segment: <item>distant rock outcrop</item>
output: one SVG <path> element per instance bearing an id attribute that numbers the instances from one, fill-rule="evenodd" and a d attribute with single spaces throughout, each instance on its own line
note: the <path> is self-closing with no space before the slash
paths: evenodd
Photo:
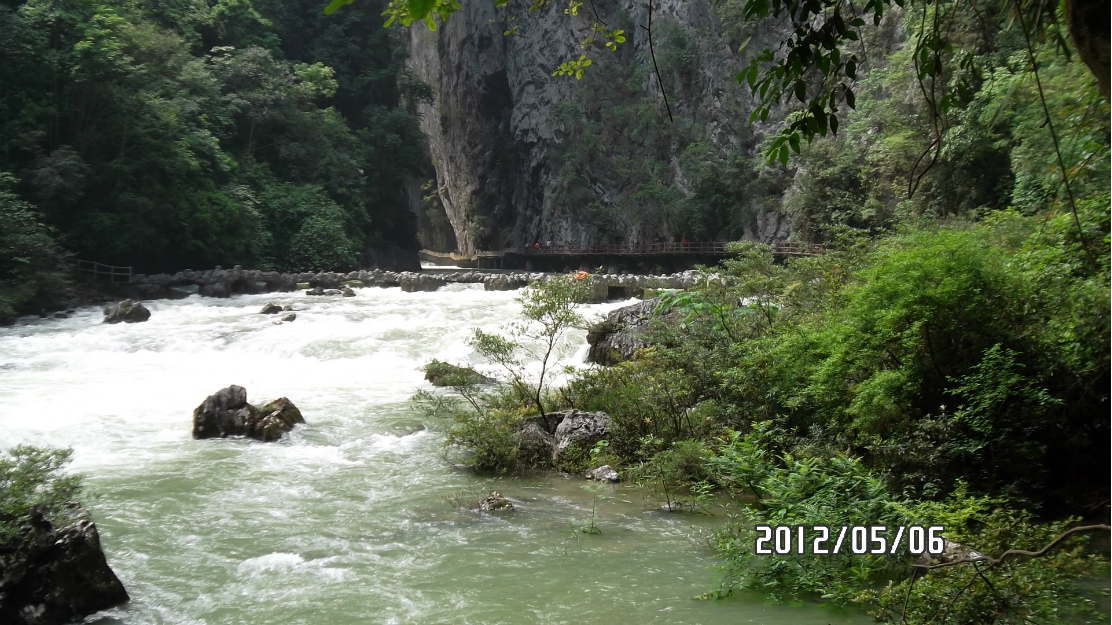
<path id="1" fill-rule="evenodd" d="M 258 408 L 247 403 L 245 390 L 242 386 L 232 385 L 206 398 L 193 412 L 193 439 L 221 438 L 231 436 L 244 436 L 267 442 L 278 440 L 297 424 L 305 422 L 299 410 L 286 398 L 280 398 Z"/>
<path id="2" fill-rule="evenodd" d="M 150 318 L 151 314 L 149 310 L 140 303 L 127 299 L 117 304 L 104 309 L 104 316 L 103 323 L 108 324 L 114 324 L 122 322 L 131 323 L 145 322 Z"/>
<path id="3" fill-rule="evenodd" d="M 66 623 L 128 601 L 129 597 L 123 585 L 108 565 L 100 544 L 99 534 L 86 509 L 75 507 L 77 521 L 58 529 L 37 510 L 32 509 L 30 519 L 24 523 L 25 537 L 0 547 L 0 623 L 15 625 L 52 625 Z"/>

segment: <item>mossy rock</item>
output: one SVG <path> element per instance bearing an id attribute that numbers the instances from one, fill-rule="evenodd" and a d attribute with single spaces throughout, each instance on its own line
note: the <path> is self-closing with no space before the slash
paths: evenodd
<path id="1" fill-rule="evenodd" d="M 437 360 L 433 360 L 424 367 L 425 375 L 425 380 L 438 387 L 455 386 L 466 386 L 478 384 L 490 384 L 496 382 L 494 379 L 484 376 L 471 368 L 459 366 Z"/>

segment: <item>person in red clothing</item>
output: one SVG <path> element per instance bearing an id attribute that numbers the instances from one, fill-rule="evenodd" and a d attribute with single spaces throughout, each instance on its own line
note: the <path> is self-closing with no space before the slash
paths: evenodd
<path id="1" fill-rule="evenodd" d="M 534 247 L 535 250 L 539 251 L 541 246 L 539 242 L 535 242 Z"/>
<path id="2" fill-rule="evenodd" d="M 685 236 L 682 240 L 682 246 L 687 247 L 688 245 L 688 241 Z"/>

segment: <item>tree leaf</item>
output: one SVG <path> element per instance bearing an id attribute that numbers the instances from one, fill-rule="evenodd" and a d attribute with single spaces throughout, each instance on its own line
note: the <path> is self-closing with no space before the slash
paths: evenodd
<path id="1" fill-rule="evenodd" d="M 435 0 L 408 0 L 407 5 L 412 18 L 416 20 L 423 19 L 429 16 L 432 9 L 435 4 Z"/>

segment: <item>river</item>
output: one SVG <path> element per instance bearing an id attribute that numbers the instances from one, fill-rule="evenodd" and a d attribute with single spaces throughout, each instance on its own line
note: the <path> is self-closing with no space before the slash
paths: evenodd
<path id="1" fill-rule="evenodd" d="M 84 308 L 68 319 L 31 320 L 0 330 L 0 449 L 20 444 L 74 448 L 73 470 L 88 476 L 85 503 L 94 514 L 108 559 L 132 596 L 131 603 L 86 619 L 98 624 L 591 623 L 597 624 L 684 623 L 865 623 L 863 615 L 815 606 L 770 605 L 754 595 L 702 602 L 692 598 L 715 587 L 717 563 L 698 538 L 723 522 L 723 518 L 661 512 L 633 486 L 619 485 L 590 493 L 583 478 L 559 476 L 490 480 L 455 468 L 440 449 L 444 424 L 430 421 L 408 403 L 413 392 L 428 387 L 417 368 L 431 358 L 469 363 L 475 356 L 465 342 L 474 326 L 497 332 L 519 318 L 513 292 L 483 292 L 481 285 L 454 285 L 433 293 L 404 293 L 397 289 L 357 289 L 357 298 L 309 297 L 299 293 L 152 301 L 147 323 L 102 325 L 100 309 Z M 308 422 L 280 442 L 268 444 L 238 439 L 192 440 L 191 411 L 210 393 L 231 384 L 245 386 L 252 404 L 286 395 L 299 407 Z M 495 488 L 518 504 L 516 513 L 490 517 L 456 508 L 451 499 L 475 499 Z M 581 364 L 586 348 L 584 332 L 575 332 L 561 345 L 564 363 Z M 257 314 L 266 301 L 295 307 L 297 321 L 275 325 L 275 316 Z M 570 529 L 589 518 L 595 504 L 600 536 Z M 585 307 L 595 317 L 621 303 Z"/>

